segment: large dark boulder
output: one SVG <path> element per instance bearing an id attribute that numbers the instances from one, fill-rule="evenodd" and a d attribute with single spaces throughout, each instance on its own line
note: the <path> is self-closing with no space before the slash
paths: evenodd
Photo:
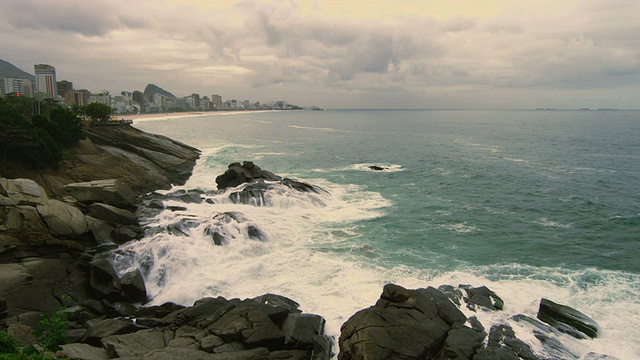
<path id="1" fill-rule="evenodd" d="M 141 302 L 145 302 L 147 299 L 146 287 L 145 286 L 144 279 L 140 270 L 139 269 L 135 269 L 123 274 L 120 278 L 121 288 L 124 295 L 128 301 L 136 303 Z"/>
<path id="2" fill-rule="evenodd" d="M 96 258 L 90 262 L 90 283 L 97 297 L 101 299 L 106 299 L 116 301 L 121 299 L 122 286 L 118 275 L 108 258 Z"/>
<path id="3" fill-rule="evenodd" d="M 469 287 L 463 287 L 467 294 L 467 297 L 464 299 L 467 304 L 467 308 L 474 311 L 479 307 L 488 310 L 502 310 L 504 306 L 503 300 L 491 290 L 485 286 L 473 288 Z"/>
<path id="4" fill-rule="evenodd" d="M 252 162 L 246 160 L 242 165 L 237 162 L 230 164 L 224 174 L 219 175 L 215 181 L 219 190 L 238 187 L 239 185 L 246 184 L 248 185 L 237 189 L 229 194 L 229 198 L 236 203 L 251 204 L 259 206 L 270 205 L 267 198 L 265 198 L 265 192 L 272 190 L 278 192 L 282 192 L 288 189 L 293 189 L 302 192 L 309 192 L 318 193 L 325 192 L 321 188 L 295 180 L 281 177 L 270 172 L 263 170 Z"/>
<path id="5" fill-rule="evenodd" d="M 457 329 L 467 320 L 463 313 L 443 294 L 436 289 L 431 287 L 417 290 L 409 290 L 397 285 L 389 284 L 384 287 L 382 295 L 376 304 L 370 308 L 359 311 L 343 324 L 339 342 L 340 350 L 339 359 L 345 360 L 356 359 L 423 359 L 434 358 L 443 352 L 448 335 L 453 325 Z"/>
<path id="6" fill-rule="evenodd" d="M 592 319 L 586 315 L 568 306 L 555 303 L 553 301 L 543 298 L 540 303 L 537 318 L 564 333 L 566 333 L 579 339 L 584 339 L 588 337 L 593 338 L 597 338 L 600 329 L 599 325 Z"/>

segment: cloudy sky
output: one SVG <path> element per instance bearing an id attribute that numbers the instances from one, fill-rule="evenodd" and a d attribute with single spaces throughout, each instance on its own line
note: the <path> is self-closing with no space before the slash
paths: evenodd
<path id="1" fill-rule="evenodd" d="M 85 88 L 95 92 L 106 90 L 116 94 L 123 90 L 141 90 L 151 82 L 181 97 L 195 92 L 203 95 L 220 94 L 226 99 L 261 101 L 285 100 L 303 106 L 315 105 L 328 108 L 532 108 L 539 107 L 578 108 L 583 107 L 640 108 L 640 0 L 281 0 L 135 0 L 0 0 L 0 58 L 32 74 L 34 63 L 55 65 L 58 79 L 73 81 L 75 89 Z"/>

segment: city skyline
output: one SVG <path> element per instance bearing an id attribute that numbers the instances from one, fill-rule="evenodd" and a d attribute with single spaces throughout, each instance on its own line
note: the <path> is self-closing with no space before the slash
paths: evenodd
<path id="1" fill-rule="evenodd" d="M 353 2 L 315 1 L 164 1 L 148 0 L 136 3 L 98 0 L 90 3 L 70 1 L 49 2 L 0 0 L 0 44 L 3 48 L 3 59 L 24 70 L 33 69 L 33 64 L 50 64 L 56 67 L 58 79 L 73 81 L 76 87 L 119 94 L 121 90 L 132 91 L 153 83 L 180 96 L 191 94 L 224 94 L 225 98 L 269 100 L 286 99 L 292 103 L 334 108 L 620 108 L 640 108 L 640 3 L 629 0 L 614 0 L 605 4 L 596 0 L 522 1 L 417 1 L 413 0 Z"/>

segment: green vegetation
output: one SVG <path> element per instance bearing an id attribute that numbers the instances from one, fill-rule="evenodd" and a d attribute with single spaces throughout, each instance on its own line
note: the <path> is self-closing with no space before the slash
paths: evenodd
<path id="1" fill-rule="evenodd" d="M 0 354 L 17 354 L 19 351 L 20 345 L 18 341 L 9 336 L 6 331 L 0 331 Z"/>
<path id="2" fill-rule="evenodd" d="M 63 157 L 64 151 L 71 148 L 77 144 L 79 140 L 84 138 L 83 129 L 83 121 L 73 110 L 50 100 L 36 102 L 33 98 L 21 97 L 10 94 L 0 98 L 0 156 L 5 167 L 6 160 L 10 158 L 20 161 L 33 168 L 41 168 L 49 166 L 56 166 Z"/>
<path id="3" fill-rule="evenodd" d="M 34 330 L 32 334 L 36 337 L 39 342 L 39 350 L 33 344 L 21 349 L 21 344 L 16 340 L 11 337 L 4 331 L 0 331 L 0 360 L 34 360 L 57 359 L 44 354 L 48 351 L 54 353 L 63 349 L 59 346 L 67 341 L 63 333 L 67 330 L 66 320 L 69 314 L 65 305 L 59 310 L 51 314 L 43 314 L 40 321 L 38 321 L 38 328 Z M 69 301 L 70 297 L 64 294 L 62 298 L 63 303 Z"/>
<path id="4" fill-rule="evenodd" d="M 108 121 L 111 115 L 112 111 L 111 107 L 107 105 L 98 103 L 90 103 L 85 107 L 84 111 L 85 115 L 89 117 L 92 121 Z"/>

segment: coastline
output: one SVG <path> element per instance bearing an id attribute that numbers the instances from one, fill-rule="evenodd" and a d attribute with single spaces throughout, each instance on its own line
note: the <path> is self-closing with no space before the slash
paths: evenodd
<path id="1" fill-rule="evenodd" d="M 132 120 L 138 122 L 143 122 L 157 120 L 165 120 L 169 119 L 193 117 L 210 116 L 219 116 L 243 114 L 247 114 L 269 112 L 277 112 L 283 110 L 252 110 L 248 111 L 219 111 L 197 112 L 185 112 L 163 113 L 151 113 L 127 115 L 118 116 L 118 118 L 125 120 Z"/>

